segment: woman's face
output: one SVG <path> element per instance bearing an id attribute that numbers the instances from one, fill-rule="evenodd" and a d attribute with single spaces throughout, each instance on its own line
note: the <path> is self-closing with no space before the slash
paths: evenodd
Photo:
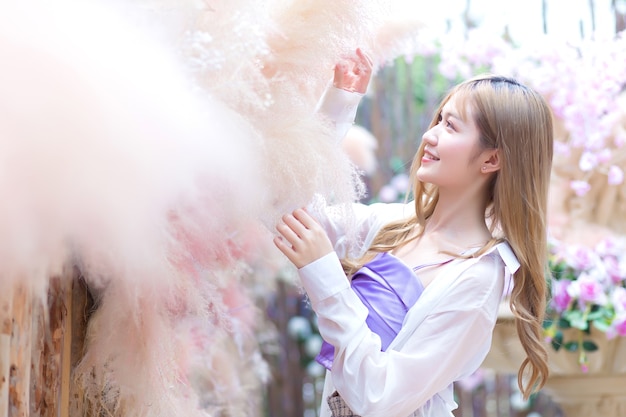
<path id="1" fill-rule="evenodd" d="M 438 123 L 423 135 L 424 154 L 417 172 L 417 176 L 420 181 L 434 184 L 438 186 L 440 190 L 447 189 L 456 189 L 464 187 L 478 179 L 480 175 L 482 160 L 479 156 L 479 137 L 480 133 L 475 123 L 470 106 L 466 107 L 463 112 L 459 111 L 454 95 L 442 108 Z M 461 118 L 463 113 L 466 118 Z"/>

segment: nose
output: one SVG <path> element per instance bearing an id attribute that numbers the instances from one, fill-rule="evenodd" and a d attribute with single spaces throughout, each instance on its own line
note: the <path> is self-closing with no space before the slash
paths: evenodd
<path id="1" fill-rule="evenodd" d="M 434 147 L 437 143 L 437 129 L 438 125 L 436 125 L 424 133 L 422 137 L 422 141 Z"/>

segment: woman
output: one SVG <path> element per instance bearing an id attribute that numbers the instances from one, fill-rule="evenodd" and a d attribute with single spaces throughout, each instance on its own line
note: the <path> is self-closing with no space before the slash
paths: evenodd
<path id="1" fill-rule="evenodd" d="M 542 341 L 541 327 L 546 297 L 546 205 L 552 157 L 552 117 L 548 105 L 537 93 L 509 78 L 482 75 L 454 87 L 442 102 L 415 155 L 411 170 L 414 201 L 408 204 L 354 205 L 354 212 L 341 219 L 330 211 L 316 219 L 302 208 L 284 216 L 274 243 L 296 267 L 317 316 L 321 335 L 334 349 L 331 372 L 326 382 L 325 395 L 333 405 L 342 399 L 357 416 L 451 416 L 454 408 L 452 383 L 475 372 L 488 352 L 502 294 L 510 291 L 511 306 L 516 318 L 518 334 L 527 356 L 519 371 L 518 382 L 525 398 L 543 385 L 547 377 L 547 354 Z M 370 77 L 371 61 L 358 49 L 356 56 L 335 68 L 334 89 L 327 93 L 323 106 L 340 128 L 350 121 L 337 118 L 353 116 L 336 96 L 363 93 Z M 395 303 L 408 291 L 415 293 L 414 304 L 392 322 L 393 336 L 384 338 L 370 329 L 373 315 Z M 356 257 L 346 252 L 344 242 L 348 224 L 355 229 L 362 246 Z M 365 292 L 353 283 L 363 278 L 371 280 Z M 323 403 L 322 416 L 331 412 Z M 512 290 L 507 287 L 512 274 Z"/>

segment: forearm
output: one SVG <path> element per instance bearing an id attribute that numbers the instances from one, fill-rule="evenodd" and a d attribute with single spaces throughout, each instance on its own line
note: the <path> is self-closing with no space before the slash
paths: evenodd
<path id="1" fill-rule="evenodd" d="M 331 84 L 329 84 L 317 105 L 316 111 L 326 119 L 335 128 L 334 136 L 339 143 L 345 136 L 350 128 L 354 123 L 358 106 L 363 96 L 364 95 L 356 92 L 351 92 L 335 87 Z"/>

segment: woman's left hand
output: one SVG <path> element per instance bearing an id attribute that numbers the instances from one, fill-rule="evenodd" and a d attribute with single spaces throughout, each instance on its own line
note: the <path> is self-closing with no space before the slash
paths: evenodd
<path id="1" fill-rule="evenodd" d="M 334 74 L 333 85 L 337 88 L 352 92 L 356 92 L 361 94 L 365 94 L 372 75 L 373 67 L 372 59 L 358 47 L 355 53 L 346 57 L 335 65 Z"/>
<path id="2" fill-rule="evenodd" d="M 283 223 L 280 223 L 276 228 L 281 235 L 274 238 L 274 242 L 277 247 L 297 268 L 301 268 L 333 251 L 332 245 L 326 233 L 319 223 L 303 209 L 296 209 L 293 213 L 287 214 L 282 217 Z"/>

